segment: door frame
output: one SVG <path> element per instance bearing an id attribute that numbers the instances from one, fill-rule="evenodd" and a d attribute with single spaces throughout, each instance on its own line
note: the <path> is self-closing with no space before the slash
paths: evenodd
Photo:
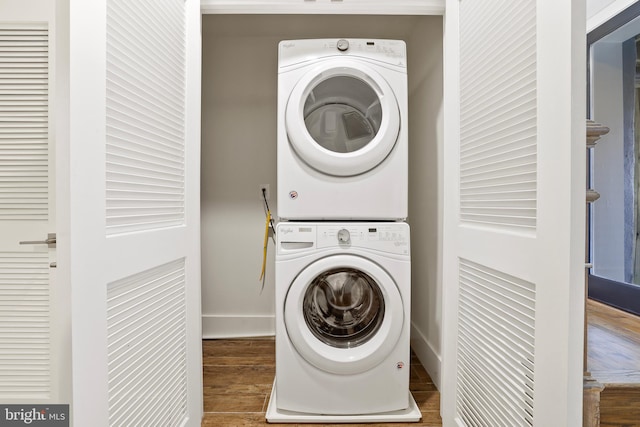
<path id="1" fill-rule="evenodd" d="M 588 283 L 588 294 L 589 298 L 640 316 L 640 286 L 635 284 L 611 279 L 593 274 L 592 266 L 587 277 Z M 593 72 L 592 67 L 594 63 L 592 52 L 593 45 L 605 37 L 615 32 L 640 17 L 640 3 L 636 2 L 613 16 L 587 33 L 587 117 L 592 118 L 593 100 Z M 588 248 L 587 252 L 588 262 L 592 265 L 598 263 L 594 256 L 593 237 L 595 233 L 594 212 L 595 207 L 592 202 L 587 209 L 587 242 Z M 588 164 L 587 171 L 587 179 L 590 189 L 594 187 L 593 177 L 592 173 L 598 158 L 598 147 L 588 151 L 587 160 Z M 632 207 L 622 206 L 622 210 L 625 217 L 632 211 Z M 616 48 L 623 49 L 623 42 L 616 42 Z M 607 144 L 607 138 L 606 134 L 603 138 L 603 144 Z M 609 122 L 602 125 L 613 128 Z M 619 99 L 620 105 L 624 104 L 623 99 Z M 626 127 L 623 122 L 624 133 L 626 134 Z M 597 201 L 594 203 L 603 203 L 603 201 Z M 638 23 L 633 25 L 638 28 Z M 598 120 L 598 116 L 593 118 Z M 630 157 L 625 155 L 625 159 Z"/>

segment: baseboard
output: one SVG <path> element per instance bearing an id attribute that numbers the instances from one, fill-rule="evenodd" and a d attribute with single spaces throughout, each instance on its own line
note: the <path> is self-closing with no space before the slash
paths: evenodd
<path id="1" fill-rule="evenodd" d="M 621 282 L 593 275 L 588 275 L 588 297 L 619 309 L 636 315 L 640 315 L 640 288 L 638 285 Z"/>
<path id="2" fill-rule="evenodd" d="M 241 316 L 219 315 L 202 315 L 202 335 L 204 339 L 220 339 L 237 338 L 254 337 L 271 336 L 275 335 L 275 317 L 266 315 L 264 316 Z"/>
<path id="3" fill-rule="evenodd" d="M 411 328 L 411 346 L 420 361 L 430 376 L 436 387 L 441 391 L 441 357 L 435 351 L 433 347 L 419 329 L 412 323 Z"/>

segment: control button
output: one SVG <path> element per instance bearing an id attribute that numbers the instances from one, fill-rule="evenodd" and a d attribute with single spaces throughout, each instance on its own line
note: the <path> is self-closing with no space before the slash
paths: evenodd
<path id="1" fill-rule="evenodd" d="M 349 44 L 348 40 L 343 39 L 339 39 L 337 43 L 337 48 L 338 50 L 343 52 L 349 49 Z"/>
<path id="2" fill-rule="evenodd" d="M 346 229 L 342 229 L 340 230 L 339 230 L 337 235 L 339 243 L 349 243 L 350 241 L 350 234 L 348 230 Z"/>

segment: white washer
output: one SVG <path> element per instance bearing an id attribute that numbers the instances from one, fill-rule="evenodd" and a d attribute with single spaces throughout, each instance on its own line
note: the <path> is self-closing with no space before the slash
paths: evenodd
<path id="1" fill-rule="evenodd" d="M 322 223 L 282 222 L 277 227 L 276 281 L 276 380 L 266 420 L 272 422 L 334 422 L 377 421 L 415 421 L 421 418 L 409 391 L 410 357 L 410 263 L 409 226 L 405 223 Z"/>
<path id="2" fill-rule="evenodd" d="M 278 217 L 287 220 L 404 220 L 408 213 L 407 71 L 405 42 L 396 40 L 354 39 L 312 39 L 282 41 L 279 45 L 278 66 L 278 165 Z"/>

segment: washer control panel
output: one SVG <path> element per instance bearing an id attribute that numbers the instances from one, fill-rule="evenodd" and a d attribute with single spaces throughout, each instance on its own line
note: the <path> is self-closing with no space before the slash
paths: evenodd
<path id="1" fill-rule="evenodd" d="M 376 223 L 332 224 L 328 223 L 325 225 L 317 225 L 317 233 L 316 248 L 329 248 L 338 246 L 342 248 L 357 248 L 368 249 L 404 255 L 409 255 L 410 245 L 409 226 L 404 223 Z"/>
<path id="2" fill-rule="evenodd" d="M 410 229 L 406 223 L 311 223 L 280 222 L 276 230 L 277 250 L 280 254 L 320 249 L 339 248 L 347 250 L 351 248 L 367 249 L 402 255 L 410 255 Z"/>

